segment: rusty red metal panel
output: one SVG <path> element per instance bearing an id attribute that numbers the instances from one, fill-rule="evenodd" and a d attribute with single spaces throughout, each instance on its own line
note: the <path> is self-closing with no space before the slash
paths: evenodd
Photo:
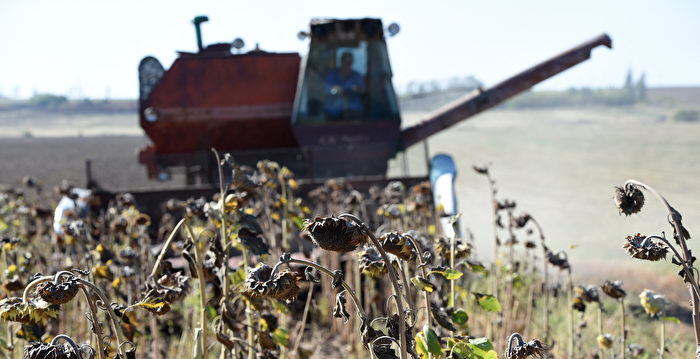
<path id="1" fill-rule="evenodd" d="M 142 106 L 141 125 L 153 142 L 156 153 L 185 153 L 206 150 L 212 147 L 223 150 L 293 147 L 297 144 L 290 127 L 290 122 L 299 69 L 300 57 L 295 53 L 276 53 L 252 52 L 244 55 L 216 56 L 191 56 L 178 58 L 164 75 Z M 143 113 L 148 107 L 155 116 L 155 121 L 149 121 Z"/>

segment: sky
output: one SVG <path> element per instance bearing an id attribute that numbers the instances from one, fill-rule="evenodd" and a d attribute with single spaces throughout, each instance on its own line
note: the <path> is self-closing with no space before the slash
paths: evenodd
<path id="1" fill-rule="evenodd" d="M 635 79 L 644 74 L 648 86 L 700 86 L 700 20 L 700 2 L 693 0 L 659 1 L 568 1 L 554 0 L 472 1 L 355 0 L 351 1 L 241 1 L 119 0 L 0 0 L 0 95 L 12 98 L 27 98 L 37 93 L 62 94 L 70 98 L 133 99 L 138 96 L 137 65 L 145 55 L 156 56 L 167 69 L 176 57 L 176 50 L 193 51 L 197 48 L 192 18 L 197 15 L 207 15 L 211 21 L 202 25 L 204 43 L 229 42 L 238 37 L 243 38 L 248 51 L 257 43 L 265 51 L 305 53 L 309 42 L 297 39 L 297 32 L 308 29 L 310 18 L 336 18 L 379 17 L 386 23 L 397 22 L 401 28 L 400 34 L 387 40 L 396 88 L 400 89 L 412 81 L 446 80 L 451 77 L 472 75 L 489 86 L 604 32 L 613 39 L 613 49 L 597 48 L 590 60 L 538 85 L 535 89 L 558 89 L 621 86 L 630 69 Z"/>

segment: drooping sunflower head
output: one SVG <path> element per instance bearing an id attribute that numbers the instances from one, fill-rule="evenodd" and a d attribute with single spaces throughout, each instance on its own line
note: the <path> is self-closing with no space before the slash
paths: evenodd
<path id="1" fill-rule="evenodd" d="M 312 221 L 306 220 L 305 228 L 309 233 L 313 242 L 323 249 L 339 252 L 350 252 L 354 250 L 365 241 L 365 236 L 359 226 L 342 218 L 332 217 L 317 217 Z"/>
<path id="2" fill-rule="evenodd" d="M 597 341 L 600 348 L 605 349 L 610 349 L 613 343 L 613 338 L 611 334 L 607 333 L 606 334 L 602 334 L 597 336 Z"/>
<path id="3" fill-rule="evenodd" d="M 515 337 L 511 336 L 511 340 L 517 340 L 517 344 L 513 346 L 509 342 L 509 346 L 504 355 L 506 359 L 515 359 L 538 358 L 545 358 L 549 352 L 549 347 L 538 339 L 534 339 L 528 342 L 523 341 L 519 334 Z"/>
<path id="4" fill-rule="evenodd" d="M 81 359 L 80 353 L 77 353 L 73 347 L 67 343 L 61 344 L 53 344 L 38 342 L 32 342 L 25 346 L 23 358 L 26 359 Z"/>
<path id="5" fill-rule="evenodd" d="M 287 270 L 281 271 L 272 276 L 272 267 L 264 264 L 250 271 L 245 282 L 246 286 L 244 293 L 252 297 L 271 297 L 280 300 L 290 300 L 296 298 L 300 289 L 297 283 L 299 276 L 297 273 Z"/>
<path id="6" fill-rule="evenodd" d="M 626 296 L 626 292 L 622 288 L 622 282 L 618 280 L 619 281 L 612 282 L 607 279 L 601 287 L 604 293 L 612 298 L 617 299 L 622 299 Z"/>
<path id="7" fill-rule="evenodd" d="M 386 252 L 393 254 L 406 261 L 413 261 L 417 259 L 417 254 L 407 235 L 396 232 L 390 232 L 380 235 L 379 241 Z"/>
<path id="8" fill-rule="evenodd" d="M 657 261 L 661 259 L 665 259 L 668 252 L 668 250 L 662 242 L 655 241 L 652 239 L 638 233 L 639 234 L 628 236 L 623 248 L 626 249 L 627 254 L 634 258 L 652 261 Z"/>
<path id="9" fill-rule="evenodd" d="M 47 302 L 41 299 L 32 299 L 25 303 L 18 297 L 9 297 L 0 301 L 0 318 L 9 321 L 24 323 L 44 323 L 50 317 L 55 318 L 58 316 L 59 306 Z"/>
<path id="10" fill-rule="evenodd" d="M 616 187 L 614 200 L 620 214 L 624 214 L 627 216 L 639 212 L 643 206 L 645 199 L 643 193 L 635 186 L 631 184 L 628 184 L 622 187 Z"/>
<path id="11" fill-rule="evenodd" d="M 651 316 L 655 316 L 662 310 L 666 303 L 664 296 L 656 293 L 648 289 L 646 289 L 639 295 L 640 299 L 640 303 L 644 309 L 646 313 Z"/>
<path id="12" fill-rule="evenodd" d="M 37 293 L 43 300 L 51 304 L 60 305 L 68 302 L 74 298 L 78 291 L 80 286 L 77 280 L 72 277 L 55 284 L 53 281 L 45 282 L 37 286 Z"/>

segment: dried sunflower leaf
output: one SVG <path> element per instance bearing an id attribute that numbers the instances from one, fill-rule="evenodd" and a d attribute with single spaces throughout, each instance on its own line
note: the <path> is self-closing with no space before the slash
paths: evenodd
<path id="1" fill-rule="evenodd" d="M 336 295 L 336 302 L 333 313 L 333 316 L 337 318 L 344 318 L 346 324 L 349 319 L 349 314 L 346 309 L 345 307 L 346 301 L 345 294 L 345 290 Z"/>
<path id="2" fill-rule="evenodd" d="M 432 283 L 426 279 L 421 276 L 418 276 L 411 278 L 411 282 L 420 290 L 423 290 L 429 293 L 431 293 L 435 290 L 436 286 Z"/>
<path id="3" fill-rule="evenodd" d="M 162 315 L 170 311 L 170 303 L 165 300 L 161 297 L 157 295 L 156 291 L 150 291 L 143 300 L 130 306 L 133 307 L 139 307 L 147 310 L 157 315 Z"/>

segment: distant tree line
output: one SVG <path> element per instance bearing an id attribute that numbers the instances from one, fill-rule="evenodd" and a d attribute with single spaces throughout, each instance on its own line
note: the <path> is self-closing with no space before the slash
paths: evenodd
<path id="1" fill-rule="evenodd" d="M 617 106 L 632 105 L 637 103 L 646 101 L 647 97 L 647 89 L 645 75 L 644 73 L 634 82 L 631 69 L 627 75 L 623 86 L 618 88 L 607 88 L 601 89 L 581 88 L 579 89 L 573 88 L 563 91 L 529 91 L 518 96 L 506 102 L 503 106 L 507 108 L 533 108 L 556 107 L 570 107 L 595 105 L 610 106 Z"/>
<path id="2" fill-rule="evenodd" d="M 37 93 L 25 101 L 15 101 L 11 104 L 3 106 L 4 109 L 30 108 L 35 110 L 44 111 L 78 113 L 106 113 L 129 112 L 135 112 L 137 108 L 137 101 L 129 100 L 121 100 L 115 101 L 107 99 L 103 100 L 95 100 L 86 98 L 75 100 L 70 100 L 67 96 L 48 93 Z"/>
<path id="3" fill-rule="evenodd" d="M 482 82 L 472 75 L 468 75 L 466 76 L 456 76 L 441 80 L 435 79 L 424 81 L 412 81 L 407 84 L 403 90 L 399 90 L 399 96 L 406 97 L 420 96 L 436 92 L 451 91 L 470 91 L 479 88 L 483 86 Z"/>

